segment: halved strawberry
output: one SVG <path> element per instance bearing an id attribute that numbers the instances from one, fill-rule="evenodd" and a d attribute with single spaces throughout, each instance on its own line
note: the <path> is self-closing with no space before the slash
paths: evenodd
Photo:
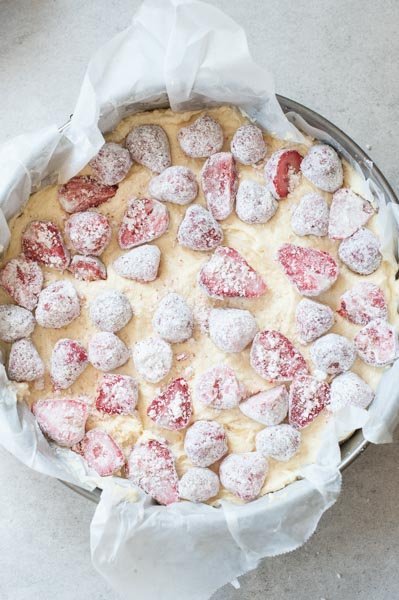
<path id="1" fill-rule="evenodd" d="M 65 270 L 68 266 L 70 262 L 70 255 L 65 245 L 60 231 L 57 225 L 50 221 L 31 221 L 26 228 L 22 235 L 21 242 L 23 252 L 27 258 L 50 267 L 60 270 Z"/>
<path id="2" fill-rule="evenodd" d="M 115 195 L 118 189 L 116 185 L 109 186 L 101 184 L 94 178 L 88 175 L 83 176 L 77 176 L 72 178 L 58 189 L 58 199 L 63 209 L 69 213 L 74 213 L 87 210 L 98 206 L 107 201 Z"/>
<path id="3" fill-rule="evenodd" d="M 41 429 L 46 435 L 61 446 L 71 447 L 76 444 L 83 438 L 85 431 L 85 426 L 88 414 L 87 405 L 83 402 L 74 399 L 64 398 L 62 399 L 46 399 L 40 400 L 33 405 L 32 410 Z"/>
<path id="4" fill-rule="evenodd" d="M 134 447 L 128 461 L 129 479 L 157 501 L 161 504 L 168 505 L 178 500 L 178 479 L 175 467 L 175 461 L 172 453 L 166 444 L 155 439 L 151 439 L 146 441 L 140 442 Z"/>
<path id="5" fill-rule="evenodd" d="M 223 231 L 219 224 L 208 210 L 197 204 L 194 204 L 187 209 L 184 217 L 179 227 L 177 239 L 180 245 L 196 251 L 207 251 L 212 250 L 221 244 L 223 240 Z"/>
<path id="6" fill-rule="evenodd" d="M 382 319 L 376 319 L 369 322 L 366 326 L 361 329 L 354 339 L 355 346 L 360 357 L 363 361 L 372 366 L 381 367 L 391 364 L 399 357 L 399 345 L 398 334 L 394 327 Z"/>
<path id="7" fill-rule="evenodd" d="M 268 460 L 258 452 L 247 452 L 240 454 L 231 454 L 224 459 L 220 466 L 219 474 L 222 485 L 229 491 L 244 501 L 251 501 L 258 497 L 260 493 L 268 471 Z"/>
<path id="8" fill-rule="evenodd" d="M 263 378 L 269 381 L 283 382 L 293 380 L 297 375 L 307 373 L 308 369 L 304 358 L 288 338 L 278 331 L 274 330 L 265 330 L 258 333 L 255 337 L 251 348 L 250 357 L 250 363 L 253 369 Z"/>
<path id="9" fill-rule="evenodd" d="M 89 466 L 98 473 L 102 477 L 110 476 L 121 469 L 125 463 L 125 459 L 122 450 L 111 436 L 101 429 L 92 429 L 86 433 L 76 449 L 84 458 Z"/>
<path id="10" fill-rule="evenodd" d="M 77 279 L 84 281 L 90 281 L 103 280 L 107 279 L 107 273 L 105 265 L 99 258 L 90 256 L 76 255 L 72 257 L 69 269 Z"/>
<path id="11" fill-rule="evenodd" d="M 235 198 L 238 187 L 238 176 L 233 155 L 228 152 L 220 152 L 209 157 L 202 168 L 201 175 L 202 188 L 208 209 L 216 220 L 224 220 L 230 215 L 233 210 Z"/>
<path id="12" fill-rule="evenodd" d="M 75 250 L 81 254 L 98 256 L 102 254 L 111 241 L 112 231 L 107 217 L 99 213 L 91 211 L 84 211 L 70 216 L 65 223 L 65 232 Z"/>
<path id="13" fill-rule="evenodd" d="M 334 313 L 330 307 L 315 301 L 303 298 L 297 305 L 295 316 L 296 327 L 301 343 L 308 343 L 313 341 L 328 331 L 334 325 Z"/>
<path id="14" fill-rule="evenodd" d="M 224 456 L 228 451 L 226 431 L 222 425 L 216 421 L 197 420 L 187 431 L 184 442 L 184 450 L 188 457 L 195 466 L 206 467 L 214 463 Z"/>
<path id="15" fill-rule="evenodd" d="M 267 290 L 266 284 L 262 278 L 247 262 L 237 250 L 229 247 L 218 247 L 210 259 L 203 265 L 199 274 L 199 283 L 201 287 L 207 295 L 213 298 L 231 298 L 235 297 L 254 298 L 262 296 Z"/>
<path id="16" fill-rule="evenodd" d="M 334 193 L 330 209 L 328 232 L 329 237 L 333 239 L 344 239 L 350 236 L 363 226 L 370 219 L 374 212 L 370 202 L 360 196 L 347 188 L 342 188 Z"/>
<path id="17" fill-rule="evenodd" d="M 33 310 L 36 306 L 38 301 L 38 297 L 43 285 L 43 274 L 41 269 L 37 262 L 28 259 L 22 254 L 7 262 L 0 272 L 0 284 L 15 301 L 17 304 L 29 310 Z"/>
<path id="18" fill-rule="evenodd" d="M 278 250 L 277 259 L 287 277 L 299 293 L 305 296 L 317 296 L 331 287 L 337 279 L 339 272 L 338 264 L 332 256 L 324 251 L 303 247 L 288 243 L 284 243 Z"/>
<path id="19" fill-rule="evenodd" d="M 282 422 L 286 417 L 288 409 L 288 393 L 284 384 L 258 393 L 248 398 L 240 403 L 239 407 L 243 414 L 252 419 L 260 423 L 270 426 L 276 425 Z"/>
<path id="20" fill-rule="evenodd" d="M 66 389 L 72 385 L 85 369 L 88 364 L 88 357 L 85 349 L 79 342 L 67 338 L 58 340 L 53 349 L 51 357 L 51 379 L 56 389 Z"/>
<path id="21" fill-rule="evenodd" d="M 196 396 L 199 402 L 206 406 L 219 410 L 223 410 L 235 408 L 245 395 L 245 388 L 239 381 L 236 376 L 235 371 L 227 365 L 222 364 L 209 369 L 200 375 L 196 382 Z"/>
<path id="22" fill-rule="evenodd" d="M 96 395 L 96 407 L 98 411 L 112 415 L 120 414 L 125 415 L 133 414 L 137 404 L 138 398 L 138 384 L 134 378 L 126 375 L 116 374 L 104 374 L 101 379 L 97 388 Z"/>
<path id="23" fill-rule="evenodd" d="M 147 415 L 160 427 L 173 431 L 185 428 L 190 420 L 192 413 L 192 408 L 191 397 L 187 381 L 183 378 L 179 378 L 172 381 L 163 392 L 153 399 L 147 409 Z"/>
<path id="24" fill-rule="evenodd" d="M 119 229 L 118 236 L 119 245 L 123 249 L 129 249 L 151 241 L 156 239 L 163 235 L 169 226 L 169 213 L 167 207 L 159 201 L 148 198 L 135 198 L 129 201 L 127 210 L 124 215 Z"/>
<path id="25" fill-rule="evenodd" d="M 265 167 L 265 176 L 266 182 L 269 186 L 272 193 L 278 199 L 283 199 L 287 197 L 289 193 L 293 191 L 300 179 L 300 168 L 303 157 L 295 150 L 284 149 L 274 152 L 268 161 Z"/>
<path id="26" fill-rule="evenodd" d="M 388 315 L 387 305 L 384 295 L 383 290 L 371 282 L 361 282 L 343 294 L 340 299 L 340 307 L 336 312 L 351 322 L 360 325 L 366 325 L 370 320 L 377 319 L 386 319 Z"/>
<path id="27" fill-rule="evenodd" d="M 289 423 L 298 428 L 303 428 L 309 425 L 320 413 L 328 404 L 330 399 L 330 386 L 327 382 L 319 380 L 309 375 L 300 375 L 291 383 L 289 394 Z"/>

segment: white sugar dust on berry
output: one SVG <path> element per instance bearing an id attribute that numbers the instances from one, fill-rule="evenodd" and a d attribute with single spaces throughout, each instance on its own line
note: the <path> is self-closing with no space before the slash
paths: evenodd
<path id="1" fill-rule="evenodd" d="M 184 450 L 193 465 L 200 467 L 207 467 L 219 460 L 227 453 L 228 449 L 226 433 L 224 427 L 219 423 L 215 421 L 198 420 L 187 430 L 184 442 Z"/>
<path id="2" fill-rule="evenodd" d="M 276 212 L 278 207 L 278 203 L 269 190 L 255 181 L 247 179 L 242 181 L 239 186 L 236 197 L 236 212 L 238 217 L 244 222 L 250 224 L 262 224 L 267 222 L 273 217 Z"/>
<path id="3" fill-rule="evenodd" d="M 296 206 L 292 215 L 291 222 L 292 230 L 296 235 L 301 236 L 313 235 L 319 237 L 327 236 L 329 219 L 329 209 L 326 200 L 320 195 L 316 193 L 304 194 Z"/>
<path id="4" fill-rule="evenodd" d="M 45 368 L 44 364 L 36 348 L 30 339 L 20 339 L 12 344 L 9 355 L 7 372 L 9 379 L 19 382 L 28 382 L 41 380 L 44 376 Z"/>
<path id="5" fill-rule="evenodd" d="M 240 127 L 235 132 L 231 142 L 231 151 L 235 159 L 239 162 L 246 165 L 252 165 L 257 163 L 265 157 L 267 151 L 267 147 L 261 129 L 251 123 Z"/>
<path id="6" fill-rule="evenodd" d="M 113 264 L 113 268 L 118 275 L 127 279 L 134 280 L 143 283 L 154 281 L 157 277 L 161 256 L 161 252 L 157 246 L 148 244 L 133 249 L 117 258 Z"/>
<path id="7" fill-rule="evenodd" d="M 175 293 L 169 293 L 161 300 L 155 312 L 152 320 L 153 328 L 158 335 L 169 343 L 179 343 L 188 339 L 192 336 L 193 328 L 193 316 L 192 311 L 183 297 Z"/>
<path id="8" fill-rule="evenodd" d="M 374 397 L 374 392 L 368 384 L 356 374 L 352 372 L 346 372 L 334 378 L 331 383 L 330 401 L 327 408 L 332 412 L 336 412 L 347 406 L 353 406 L 365 409 L 370 405 Z"/>
<path id="9" fill-rule="evenodd" d="M 187 209 L 183 219 L 179 227 L 177 238 L 180 245 L 195 251 L 208 251 L 212 250 L 221 244 L 223 240 L 223 231 L 219 224 L 209 211 L 199 205 L 195 204 Z"/>
<path id="10" fill-rule="evenodd" d="M 346 266 L 354 272 L 363 275 L 369 275 L 379 268 L 382 258 L 380 250 L 380 241 L 369 229 L 362 228 L 348 238 L 344 239 L 339 246 L 338 253 L 339 257 Z"/>
<path id="11" fill-rule="evenodd" d="M 148 190 L 151 197 L 161 201 L 168 202 L 178 205 L 186 205 L 191 203 L 198 196 L 198 185 L 193 171 L 187 167 L 181 166 L 171 166 L 163 171 L 161 174 L 151 179 Z"/>
<path id="12" fill-rule="evenodd" d="M 118 184 L 126 177 L 133 163 L 128 150 L 119 144 L 111 142 L 107 142 L 102 147 L 96 156 L 91 160 L 89 164 L 96 179 L 98 179 L 103 184 L 111 186 Z"/>
<path id="13" fill-rule="evenodd" d="M 75 250 L 80 254 L 97 256 L 101 255 L 109 244 L 111 240 L 112 231 L 108 220 L 104 215 L 94 212 L 89 211 L 73 214 L 65 223 L 65 232 Z"/>
<path id="14" fill-rule="evenodd" d="M 204 405 L 219 410 L 228 410 L 236 407 L 245 395 L 245 389 L 238 379 L 233 369 L 226 365 L 219 365 L 206 371 L 199 376 L 196 381 L 195 390 L 196 399 Z"/>
<path id="15" fill-rule="evenodd" d="M 330 333 L 316 340 L 310 349 L 310 356 L 316 368 L 323 373 L 334 375 L 350 369 L 356 358 L 356 350 L 354 344 L 347 338 L 338 334 Z"/>
<path id="16" fill-rule="evenodd" d="M 301 432 L 288 424 L 283 424 L 265 428 L 256 435 L 256 450 L 265 457 L 270 457 L 278 461 L 287 462 L 296 455 L 300 448 L 301 440 Z"/>
<path id="17" fill-rule="evenodd" d="M 88 357 L 91 364 L 98 370 L 106 372 L 114 370 L 126 363 L 129 358 L 129 351 L 125 344 L 114 334 L 109 332 L 108 332 L 99 332 L 92 337 L 89 341 L 88 348 Z"/>
<path id="18" fill-rule="evenodd" d="M 96 297 L 89 303 L 89 315 L 92 322 L 101 330 L 115 333 L 124 327 L 131 319 L 133 315 L 133 310 L 127 297 L 122 293 L 116 290 L 107 290 Z"/>
<path id="19" fill-rule="evenodd" d="M 248 452 L 241 454 L 231 454 L 224 459 L 220 466 L 219 474 L 222 485 L 229 491 L 245 502 L 253 500 L 259 496 L 268 471 L 268 460 L 258 452 Z"/>
<path id="20" fill-rule="evenodd" d="M 258 422 L 268 426 L 273 426 L 279 424 L 286 418 L 288 411 L 288 393 L 285 386 L 281 385 L 258 393 L 242 401 L 239 405 L 241 412 L 248 417 Z"/>
<path id="21" fill-rule="evenodd" d="M 35 328 L 35 320 L 31 312 L 19 306 L 13 305 L 0 305 L 0 339 L 5 342 L 13 342 L 19 339 L 29 337 Z"/>
<path id="22" fill-rule="evenodd" d="M 196 119 L 191 125 L 181 128 L 177 134 L 177 138 L 184 153 L 191 158 L 206 158 L 221 150 L 223 143 L 223 131 L 219 123 L 210 116 L 205 114 Z"/>
<path id="23" fill-rule="evenodd" d="M 221 350 L 228 353 L 238 353 L 245 349 L 248 344 L 252 341 L 258 330 L 256 322 L 252 314 L 246 310 L 223 308 L 211 310 L 209 317 L 209 335 L 214 344 Z"/>
<path id="24" fill-rule="evenodd" d="M 325 144 L 316 144 L 310 148 L 307 154 L 304 158 L 301 164 L 301 171 L 305 177 L 321 190 L 332 193 L 342 187 L 343 181 L 343 169 L 341 161 L 337 153 L 332 147 Z"/>
<path id="25" fill-rule="evenodd" d="M 40 292 L 35 316 L 38 324 L 43 327 L 59 329 L 67 325 L 77 318 L 80 314 L 80 301 L 75 288 L 69 281 L 59 280 L 50 284 Z"/>
<path id="26" fill-rule="evenodd" d="M 192 467 L 184 473 L 179 482 L 179 496 L 183 499 L 189 500 L 193 502 L 204 502 L 217 495 L 220 487 L 218 475 L 209 469 L 198 467 Z"/>
<path id="27" fill-rule="evenodd" d="M 370 321 L 376 319 L 388 319 L 388 313 L 387 304 L 385 299 L 383 290 L 371 282 L 360 282 L 341 296 L 340 301 L 340 306 L 337 313 L 351 322 L 358 325 L 365 325 Z"/>
<path id="28" fill-rule="evenodd" d="M 160 338 L 150 337 L 135 343 L 132 354 L 135 367 L 139 374 L 147 381 L 152 383 L 156 383 L 162 380 L 169 372 L 172 366 L 173 354 L 170 344 Z"/>
<path id="29" fill-rule="evenodd" d="M 171 161 L 169 141 L 166 133 L 161 126 L 152 124 L 134 126 L 126 138 L 126 147 L 134 161 L 146 167 L 155 173 L 159 173 L 171 166 Z"/>
<path id="30" fill-rule="evenodd" d="M 306 344 L 311 342 L 323 335 L 334 325 L 334 313 L 331 308 L 323 304 L 307 299 L 302 299 L 297 306 L 295 314 L 296 329 L 301 342 Z"/>

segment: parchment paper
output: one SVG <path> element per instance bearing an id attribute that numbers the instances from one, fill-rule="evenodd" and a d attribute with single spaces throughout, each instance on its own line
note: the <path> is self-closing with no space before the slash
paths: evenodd
<path id="1" fill-rule="evenodd" d="M 255 567 L 262 558 L 288 552 L 302 545 L 313 533 L 321 516 L 337 499 L 341 486 L 339 438 L 361 426 L 370 441 L 388 442 L 399 417 L 399 393 L 395 382 L 399 369 L 397 364 L 382 377 L 376 398 L 369 411 L 345 407 L 328 424 L 316 463 L 298 471 L 298 480 L 284 489 L 243 506 L 222 502 L 220 508 L 181 502 L 165 507 L 156 505 L 142 492 L 125 480 L 113 477 L 101 478 L 87 468 L 80 457 L 68 450 L 58 448 L 45 439 L 26 406 L 17 402 L 15 392 L 7 380 L 4 368 L 0 365 L 0 438 L 2 445 L 27 465 L 38 471 L 90 489 L 98 485 L 104 489 L 91 526 L 91 545 L 93 565 L 126 599 L 205 600 L 219 587 Z M 89 65 L 70 126 L 61 134 L 55 125 L 12 140 L 0 148 L 0 244 L 6 245 L 9 238 L 7 220 L 19 212 L 31 193 L 50 181 L 64 181 L 77 173 L 97 152 L 104 141 L 102 133 L 111 129 L 125 116 L 134 112 L 169 105 L 175 110 L 185 110 L 226 103 L 238 105 L 253 119 L 280 138 L 303 141 L 302 135 L 284 116 L 275 98 L 272 78 L 252 61 L 243 29 L 218 10 L 201 2 L 186 0 L 147 0 L 134 17 L 131 26 L 116 36 L 96 53 Z M 379 218 L 385 253 L 397 247 L 397 231 L 393 217 L 397 217 L 397 207 L 387 206 L 383 194 L 364 179 L 365 193 L 371 194 L 380 207 Z M 312 131 L 319 138 L 323 132 Z"/>

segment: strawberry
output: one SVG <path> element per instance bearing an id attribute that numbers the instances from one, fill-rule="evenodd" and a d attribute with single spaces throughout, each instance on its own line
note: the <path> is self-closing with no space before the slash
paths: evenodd
<path id="1" fill-rule="evenodd" d="M 320 338 L 314 342 L 310 349 L 310 356 L 315 366 L 319 371 L 333 375 L 350 369 L 356 358 L 356 351 L 352 342 L 345 337 L 337 334 L 330 333 Z"/>
<path id="2" fill-rule="evenodd" d="M 99 428 L 88 431 L 84 437 L 80 442 L 76 450 L 81 454 L 86 461 L 89 467 L 95 471 L 102 477 L 110 476 L 121 469 L 125 463 L 125 459 L 122 450 L 111 436 Z"/>
<path id="3" fill-rule="evenodd" d="M 227 152 L 220 152 L 209 157 L 202 168 L 201 175 L 201 182 L 204 195 L 208 209 L 216 220 L 225 220 L 233 212 L 235 198 L 238 186 L 238 176 L 234 159 L 231 153 Z"/>
<path id="4" fill-rule="evenodd" d="M 88 282 L 107 279 L 107 273 L 105 265 L 99 258 L 90 256 L 75 255 L 72 258 L 69 269 L 73 274 L 76 279 Z"/>
<path id="5" fill-rule="evenodd" d="M 172 453 L 166 444 L 155 439 L 151 439 L 146 441 L 140 442 L 134 447 L 128 461 L 129 479 L 151 496 L 160 504 L 168 505 L 178 500 L 178 479 L 175 467 L 175 461 Z"/>
<path id="6" fill-rule="evenodd" d="M 239 407 L 243 414 L 252 419 L 267 426 L 277 425 L 283 421 L 287 415 L 288 409 L 288 394 L 284 385 L 280 385 L 258 393 L 246 399 L 240 403 Z"/>
<path id="7" fill-rule="evenodd" d="M 185 472 L 181 478 L 179 484 L 179 496 L 183 499 L 189 500 L 193 502 L 204 502 L 218 494 L 220 486 L 218 475 L 209 469 L 198 467 L 192 467 Z"/>
<path id="8" fill-rule="evenodd" d="M 265 283 L 261 276 L 251 267 L 238 251 L 229 247 L 218 247 L 209 260 L 203 265 L 199 274 L 199 283 L 201 287 L 209 297 L 220 299 L 237 297 L 248 298 L 257 298 L 261 296 L 266 292 L 267 288 Z"/>
<path id="9" fill-rule="evenodd" d="M 185 341 L 192 336 L 193 328 L 193 314 L 191 309 L 188 305 L 183 297 L 175 293 L 169 293 L 161 300 L 153 316 L 152 323 L 155 332 L 163 339 L 170 343 L 180 343 Z"/>
<path id="10" fill-rule="evenodd" d="M 126 139 L 126 147 L 129 151 L 132 159 L 138 163 L 148 168 L 155 173 L 159 173 L 171 166 L 171 161 L 169 141 L 166 133 L 162 127 L 158 125 L 149 124 L 136 126 L 131 130 Z"/>
<path id="11" fill-rule="evenodd" d="M 337 263 L 331 255 L 324 251 L 304 247 L 286 243 L 279 247 L 277 259 L 286 276 L 299 293 L 305 296 L 317 296 L 330 288 L 335 282 L 339 273 L 339 269 Z"/>
<path id="12" fill-rule="evenodd" d="M 157 239 L 165 233 L 169 225 L 169 213 L 167 207 L 159 201 L 148 198 L 135 198 L 129 201 L 127 210 L 124 215 L 119 229 L 118 236 L 119 245 L 123 249 L 129 249 L 151 241 Z"/>
<path id="13" fill-rule="evenodd" d="M 196 399 L 204 405 L 219 410 L 223 410 L 235 408 L 239 403 L 245 394 L 245 389 L 238 380 L 233 369 L 226 365 L 219 365 L 206 371 L 199 376 L 196 382 Z"/>
<path id="14" fill-rule="evenodd" d="M 96 156 L 89 163 L 95 178 L 101 183 L 108 186 L 113 186 L 119 183 L 125 178 L 133 163 L 128 150 L 120 145 L 112 142 L 109 142 L 104 144 Z"/>
<path id="15" fill-rule="evenodd" d="M 113 264 L 113 268 L 118 275 L 125 278 L 137 281 L 141 283 L 145 283 L 153 281 L 157 278 L 159 268 L 161 253 L 158 247 L 154 245 L 147 244 L 133 249 L 117 258 Z"/>
<path id="16" fill-rule="evenodd" d="M 388 315 L 387 305 L 384 295 L 383 290 L 371 282 L 361 282 L 346 292 L 340 297 L 340 307 L 337 311 L 337 313 L 351 322 L 360 325 L 366 325 L 370 320 L 379 319 L 387 319 Z"/>
<path id="17" fill-rule="evenodd" d="M 114 289 L 110 289 L 103 292 L 90 301 L 89 306 L 89 315 L 92 322 L 101 330 L 115 333 L 123 328 L 131 319 L 133 315 L 133 311 L 130 303 L 126 295 Z"/>
<path id="18" fill-rule="evenodd" d="M 248 452 L 240 454 L 231 454 L 222 461 L 219 472 L 220 480 L 223 486 L 234 495 L 246 502 L 253 500 L 259 496 L 268 471 L 268 463 L 267 459 L 257 452 Z"/>
<path id="19" fill-rule="evenodd" d="M 128 415 L 133 414 L 138 401 L 138 384 L 134 378 L 126 375 L 114 374 L 107 373 L 102 375 L 101 379 L 97 387 L 96 394 L 96 407 L 99 412 L 105 413 L 111 415 L 119 415 L 117 414 Z"/>
<path id="20" fill-rule="evenodd" d="M 305 360 L 300 352 L 294 346 L 290 340 L 277 330 L 265 330 L 258 333 L 255 337 L 251 348 L 250 357 L 250 364 L 260 377 L 273 382 L 283 382 L 291 380 L 300 374 L 304 374 L 308 372 L 307 366 Z"/>
<path id="21" fill-rule="evenodd" d="M 29 310 L 33 310 L 36 306 L 38 301 L 38 297 L 43 285 L 43 273 L 38 263 L 27 259 L 22 253 L 17 257 L 12 259 L 7 262 L 0 272 L 0 284 L 13 299 L 17 304 Z"/>
<path id="22" fill-rule="evenodd" d="M 118 187 L 115 185 L 104 185 L 98 182 L 92 176 L 87 175 L 83 176 L 75 176 L 66 183 L 58 188 L 58 199 L 61 206 L 67 213 L 74 213 L 87 210 L 98 206 L 112 198 L 116 194 Z"/>
<path id="23" fill-rule="evenodd" d="M 108 219 L 104 215 L 94 212 L 89 211 L 87 212 L 80 212 L 72 215 L 65 223 L 65 232 L 69 239 L 71 244 L 75 250 L 81 254 L 97 256 L 101 255 L 105 249 L 110 244 L 112 232 Z"/>
<path id="24" fill-rule="evenodd" d="M 214 218 L 211 213 L 200 205 L 194 204 L 187 209 L 184 217 L 179 227 L 177 238 L 180 245 L 195 251 L 207 251 L 212 250 L 221 244 L 223 240 L 223 231 L 219 224 Z"/>
<path id="25" fill-rule="evenodd" d="M 147 409 L 147 416 L 151 419 L 160 427 L 173 431 L 184 429 L 190 420 L 192 413 L 192 408 L 191 397 L 187 382 L 184 378 L 179 378 L 172 381 L 165 390 L 153 399 Z"/>
<path id="26" fill-rule="evenodd" d="M 334 193 L 331 204 L 328 228 L 328 234 L 331 239 L 344 239 L 349 237 L 367 223 L 374 212 L 373 208 L 369 202 L 348 188 L 342 188 Z"/>
<path id="27" fill-rule="evenodd" d="M 343 170 L 341 161 L 337 153 L 332 147 L 325 144 L 316 144 L 310 148 L 307 154 L 304 158 L 301 164 L 301 171 L 305 177 L 321 190 L 332 193 L 342 187 L 343 181 Z"/>
<path id="28" fill-rule="evenodd" d="M 238 353 L 245 349 L 253 339 L 258 330 L 256 322 L 253 316 L 249 311 L 245 310 L 230 308 L 222 308 L 218 309 L 212 309 L 209 316 L 209 335 L 214 344 L 221 350 L 228 353 Z"/>
<path id="29" fill-rule="evenodd" d="M 92 337 L 89 341 L 88 348 L 88 358 L 91 364 L 97 369 L 104 372 L 115 370 L 127 362 L 130 354 L 127 347 L 115 334 L 108 332 L 99 332 Z"/>
<path id="30" fill-rule="evenodd" d="M 321 381 L 308 375 L 302 375 L 294 379 L 290 387 L 289 396 L 289 423 L 293 426 L 300 429 L 308 426 L 321 412 L 329 404 L 330 398 L 330 386 L 327 382 Z"/>
<path id="31" fill-rule="evenodd" d="M 292 229 L 295 234 L 299 236 L 303 236 L 312 235 L 320 237 L 326 236 L 328 231 L 329 215 L 329 209 L 326 200 L 320 195 L 316 193 L 308 193 L 301 198 L 292 215 L 291 222 Z"/>
<path id="32" fill-rule="evenodd" d="M 327 408 L 332 412 L 336 412 L 346 406 L 355 406 L 361 408 L 366 409 L 372 401 L 374 397 L 374 392 L 368 384 L 356 374 L 352 372 L 346 372 L 334 378 L 331 383 L 331 388 L 330 401 Z"/>
<path id="33" fill-rule="evenodd" d="M 278 203 L 268 189 L 253 180 L 242 180 L 239 186 L 236 198 L 236 212 L 238 217 L 244 222 L 251 224 L 260 224 L 268 222 L 272 218 L 276 212 L 278 207 Z"/>
<path id="34" fill-rule="evenodd" d="M 80 301 L 75 288 L 69 281 L 63 280 L 59 280 L 51 283 L 40 292 L 36 313 L 36 319 L 38 324 L 43 327 L 59 329 L 67 325 L 80 315 Z"/>
<path id="35" fill-rule="evenodd" d="M 265 157 L 267 149 L 261 129 L 251 123 L 240 127 L 235 132 L 231 142 L 231 151 L 235 159 L 239 162 L 246 165 L 252 165 L 257 163 Z"/>
<path id="36" fill-rule="evenodd" d="M 179 166 L 171 166 L 157 176 L 152 178 L 149 184 L 148 190 L 151 197 L 161 201 L 168 202 L 178 205 L 186 205 L 193 201 L 197 196 L 198 192 L 198 185 L 193 171 L 187 167 Z"/>
<path id="37" fill-rule="evenodd" d="M 275 460 L 285 462 L 290 460 L 299 450 L 301 442 L 301 432 L 288 424 L 282 424 L 265 428 L 256 435 L 256 450 L 265 457 L 270 457 Z"/>
<path id="38" fill-rule="evenodd" d="M 83 372 L 88 364 L 88 357 L 85 348 L 77 341 L 70 339 L 60 339 L 54 346 L 51 357 L 50 367 L 51 377 L 53 384 L 56 389 L 65 389 L 71 386 Z"/>
<path id="39" fill-rule="evenodd" d="M 5 342 L 13 342 L 19 339 L 29 337 L 32 333 L 35 327 L 36 322 L 31 312 L 19 306 L 13 305 L 0 305 L 0 339 Z"/>
<path id="40" fill-rule="evenodd" d="M 45 369 L 44 364 L 32 341 L 29 339 L 20 339 L 12 344 L 10 351 L 7 371 L 9 379 L 18 382 L 29 382 L 39 380 L 43 378 Z"/>
<path id="41" fill-rule="evenodd" d="M 330 307 L 315 301 L 307 299 L 302 299 L 297 306 L 295 315 L 296 327 L 301 343 L 308 343 L 313 341 L 327 332 L 334 324 L 334 314 Z"/>
<path id="42" fill-rule="evenodd" d="M 132 353 L 135 368 L 144 379 L 152 383 L 156 383 L 162 380 L 169 372 L 172 366 L 173 358 L 173 353 L 170 344 L 163 340 L 155 337 L 150 337 L 135 343 Z"/>
<path id="43" fill-rule="evenodd" d="M 363 275 L 368 275 L 377 270 L 380 265 L 382 258 L 379 239 L 368 229 L 362 228 L 348 238 L 344 239 L 340 244 L 338 252 L 339 257 L 346 266 L 353 272 Z"/>
<path id="44" fill-rule="evenodd" d="M 364 362 L 372 366 L 381 367 L 392 364 L 399 357 L 399 346 L 398 335 L 394 327 L 382 319 L 375 319 L 370 322 L 358 332 L 354 339 L 355 346 L 360 357 Z"/>
<path id="45" fill-rule="evenodd" d="M 50 221 L 31 221 L 26 228 L 22 235 L 21 242 L 23 252 L 26 258 L 42 264 L 48 267 L 52 267 L 59 270 L 65 270 L 68 266 L 70 262 L 70 255 L 65 245 L 59 229 L 56 224 Z"/>
<path id="46" fill-rule="evenodd" d="M 284 199 L 293 191 L 299 182 L 300 176 L 300 168 L 302 160 L 302 156 L 296 150 L 282 149 L 273 153 L 266 164 L 264 173 L 266 182 L 272 193 L 276 199 Z"/>
<path id="47" fill-rule="evenodd" d="M 180 144 L 181 148 L 186 155 L 192 158 L 205 158 L 210 156 L 215 153 L 220 151 L 223 145 L 223 131 L 219 123 L 209 115 L 205 114 L 196 119 L 192 124 L 179 130 L 177 137 Z"/>
<path id="48" fill-rule="evenodd" d="M 216 421 L 212 421 L 198 420 L 187 430 L 184 442 L 184 450 L 193 465 L 200 467 L 206 467 L 214 463 L 224 456 L 228 450 L 226 433 L 224 427 Z"/>
<path id="49" fill-rule="evenodd" d="M 85 426 L 88 414 L 87 405 L 83 402 L 73 399 L 63 398 L 61 399 L 44 399 L 40 400 L 33 405 L 32 410 L 41 429 L 50 439 L 62 446 L 71 447 L 79 442 L 83 437 L 85 433 Z"/>

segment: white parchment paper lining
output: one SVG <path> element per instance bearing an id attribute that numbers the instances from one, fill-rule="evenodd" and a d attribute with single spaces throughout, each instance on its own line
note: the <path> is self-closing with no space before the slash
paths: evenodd
<path id="1" fill-rule="evenodd" d="M 37 426 L 34 417 L 23 403 L 18 403 L 12 384 L 8 382 L 4 368 L 0 364 L 0 443 L 23 463 L 40 472 L 91 489 L 100 486 L 104 490 L 90 526 L 93 566 L 126 598 L 143 600 L 184 598 L 191 600 L 205 600 L 218 588 L 256 566 L 262 558 L 287 552 L 299 547 L 312 535 L 322 515 L 337 499 L 341 486 L 339 437 L 362 426 L 365 438 L 375 443 L 389 442 L 399 418 L 398 362 L 382 376 L 374 402 L 368 411 L 346 407 L 328 423 L 316 464 L 307 466 L 298 472 L 299 479 L 284 489 L 243 506 L 222 502 L 220 508 L 181 502 L 165 507 L 156 505 L 142 492 L 120 478 L 100 478 L 87 468 L 79 455 L 48 443 Z M 147 0 L 134 17 L 131 26 L 116 36 L 96 53 L 88 67 L 71 123 L 62 133 L 55 125 L 27 135 L 19 136 L 0 147 L 0 243 L 4 248 L 9 240 L 8 220 L 19 212 L 31 193 L 47 183 L 66 180 L 77 173 L 97 152 L 104 141 L 102 133 L 113 129 L 122 118 L 134 112 L 169 105 L 176 111 L 226 103 L 237 105 L 267 130 L 286 140 L 304 141 L 301 133 L 283 114 L 275 97 L 272 77 L 252 61 L 243 29 L 216 8 L 193 0 Z M 388 203 L 382 192 L 364 176 L 364 194 L 379 205 L 379 223 L 384 255 L 391 259 L 398 242 L 398 207 Z M 325 133 L 311 128 L 296 114 L 289 117 L 307 133 L 336 145 Z"/>

